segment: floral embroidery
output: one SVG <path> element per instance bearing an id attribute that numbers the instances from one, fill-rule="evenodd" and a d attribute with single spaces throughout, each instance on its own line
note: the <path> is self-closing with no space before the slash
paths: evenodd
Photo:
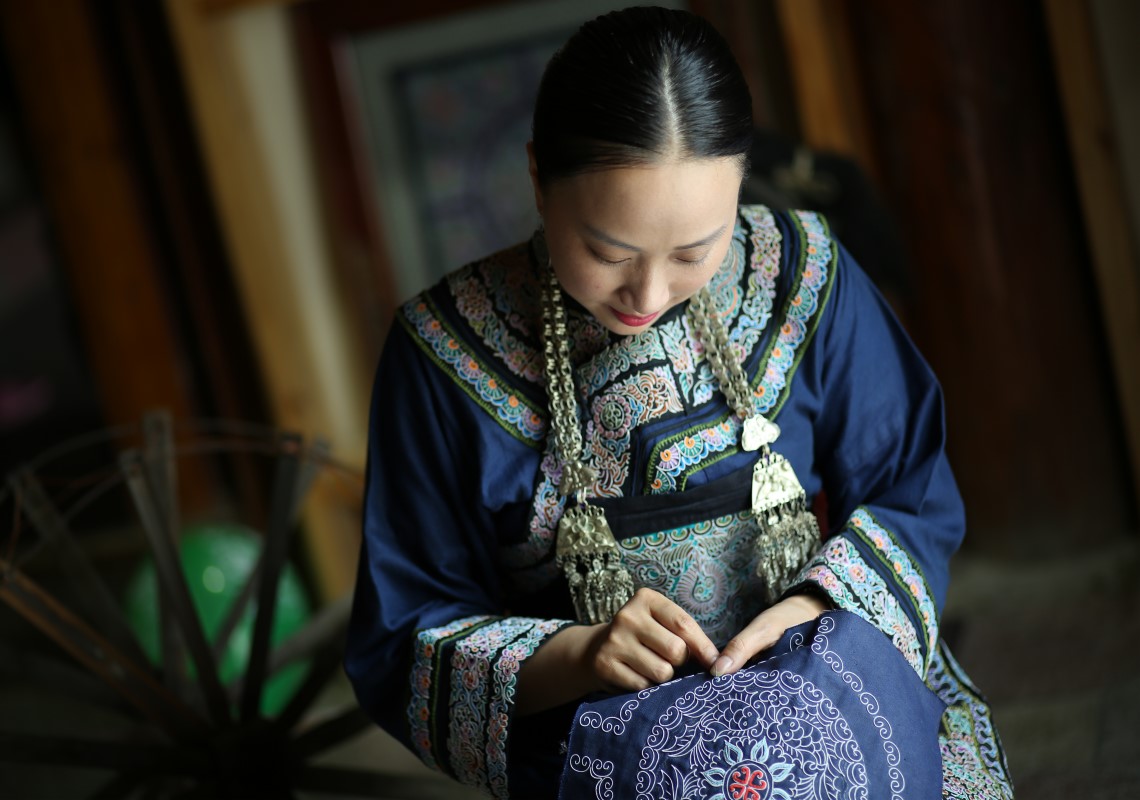
<path id="1" fill-rule="evenodd" d="M 531 655 L 543 641 L 570 623 L 565 621 L 551 620 L 527 620 L 534 624 L 514 641 L 503 649 L 494 665 L 494 682 L 489 710 L 489 726 L 486 749 L 488 772 L 488 782 L 495 797 L 508 797 L 507 768 L 507 753 L 508 731 L 517 681 L 517 674 L 524 660 Z"/>
<path id="2" fill-rule="evenodd" d="M 659 591 L 689 612 L 713 642 L 721 646 L 742 629 L 763 609 L 761 580 L 755 575 L 756 555 L 754 544 L 757 533 L 755 520 L 749 510 L 713 520 L 619 541 L 621 559 L 637 585 Z"/>
<path id="3" fill-rule="evenodd" d="M 651 327 L 635 335 L 622 339 L 581 364 L 576 371 L 576 382 L 580 396 L 584 399 L 601 390 L 613 380 L 639 367 L 665 361 L 666 357 L 657 328 Z"/>
<path id="4" fill-rule="evenodd" d="M 738 344 L 743 353 L 751 353 L 769 324 L 776 295 L 776 285 L 780 272 L 781 254 L 783 239 L 773 214 L 764 206 L 742 206 L 740 215 L 749 223 L 749 239 L 752 245 L 748 286 L 740 317 L 730 328 L 730 340 Z M 738 232 L 744 233 L 738 226 Z"/>
<path id="5" fill-rule="evenodd" d="M 547 638 L 571 622 L 509 616 L 481 626 L 454 641 L 449 663 L 451 667 L 447 742 L 451 773 L 462 783 L 489 789 L 494 797 L 507 797 L 506 757 L 510 723 L 518 671 L 523 661 Z"/>
<path id="6" fill-rule="evenodd" d="M 520 274 L 520 269 L 509 269 L 509 261 L 526 257 L 524 245 L 513 250 L 460 269 L 448 276 L 449 289 L 455 301 L 456 309 L 492 352 L 499 356 L 513 373 L 529 382 L 536 383 L 542 378 L 544 366 L 542 354 L 528 335 L 525 339 L 513 333 L 510 324 L 497 313 L 492 298 L 505 291 L 502 277 L 503 273 Z M 524 305 L 516 309 L 512 319 L 518 332 L 529 334 L 528 315 L 519 314 L 520 310 L 537 308 L 536 298 L 527 298 Z"/>
<path id="7" fill-rule="evenodd" d="M 800 359 L 818 324 L 820 312 L 825 305 L 833 282 L 830 278 L 834 271 L 829 268 L 834 255 L 834 244 L 830 238 L 822 218 L 811 212 L 794 212 L 788 216 L 797 226 L 801 235 L 800 263 L 796 280 L 783 310 L 779 331 L 761 362 L 761 367 L 753 380 L 755 409 L 760 413 L 775 414 L 786 395 L 785 390 Z"/>
<path id="8" fill-rule="evenodd" d="M 726 767 L 715 767 L 704 772 L 705 781 L 720 792 L 710 796 L 709 800 L 792 800 L 792 796 L 777 784 L 786 780 L 792 773 L 794 765 L 784 762 L 769 763 L 769 747 L 767 741 L 761 739 L 754 743 L 746 758 L 740 747 L 726 740 L 720 762 L 730 765 Z"/>
<path id="9" fill-rule="evenodd" d="M 716 390 L 716 380 L 707 361 L 704 357 L 704 347 L 691 331 L 687 317 L 683 316 L 666 324 L 659 326 L 658 331 L 663 349 L 671 365 L 678 382 L 681 396 L 689 406 L 695 407 L 708 403 Z"/>
<path id="10" fill-rule="evenodd" d="M 1004 751 L 992 723 L 989 707 L 943 643 L 939 642 L 930 660 L 925 682 L 948 707 L 943 715 L 939 738 L 943 764 L 943 797 L 947 800 L 969 800 L 980 797 L 1002 800 L 1013 799 L 1013 788 Z"/>
<path id="11" fill-rule="evenodd" d="M 511 387 L 502 377 L 480 362 L 469 350 L 459 335 L 443 322 L 426 293 L 403 305 L 402 320 L 424 352 L 436 363 L 477 403 L 492 414 L 502 427 L 517 438 L 536 447 L 544 439 L 547 426 L 544 409 L 540 409 Z"/>
<path id="12" fill-rule="evenodd" d="M 884 563 L 890 575 L 903 587 L 906 594 L 912 599 L 915 612 L 926 632 L 926 645 L 924 649 L 929 653 L 933 648 L 938 636 L 938 626 L 937 611 L 928 585 L 920 569 L 904 548 L 900 546 L 891 532 L 880 525 L 867 508 L 859 507 L 851 516 L 849 524 L 855 534 L 873 547 L 876 554 Z"/>
<path id="13" fill-rule="evenodd" d="M 657 444 L 652 451 L 650 463 L 656 467 L 649 484 L 649 493 L 660 494 L 676 492 L 684 488 L 686 477 L 691 474 L 693 465 L 707 466 L 711 454 L 737 452 L 741 424 L 738 418 L 734 415 L 723 419 L 713 426 L 688 432 L 680 438 L 669 438 Z"/>
<path id="14" fill-rule="evenodd" d="M 431 768 L 442 769 L 436 758 L 435 746 L 432 740 L 432 699 L 434 687 L 434 676 L 438 674 L 438 656 L 444 643 L 449 639 L 464 631 L 494 618 L 489 616 L 472 616 L 435 628 L 422 630 L 417 633 L 414 648 L 414 660 L 411 676 L 411 699 L 407 712 L 411 742 L 422 761 Z"/>
<path id="15" fill-rule="evenodd" d="M 804 566 L 795 582 L 811 581 L 825 590 L 838 607 L 854 612 L 885 632 L 919 675 L 923 674 L 923 647 L 912 621 L 878 572 L 866 562 L 860 552 L 846 536 L 847 529 L 824 544 L 823 548 Z"/>

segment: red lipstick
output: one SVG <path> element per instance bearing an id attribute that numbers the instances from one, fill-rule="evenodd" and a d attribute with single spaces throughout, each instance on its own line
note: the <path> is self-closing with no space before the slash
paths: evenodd
<path id="1" fill-rule="evenodd" d="M 610 310 L 621 323 L 629 327 L 641 327 L 649 324 L 659 316 L 660 312 L 641 317 L 624 314 L 611 307 Z"/>

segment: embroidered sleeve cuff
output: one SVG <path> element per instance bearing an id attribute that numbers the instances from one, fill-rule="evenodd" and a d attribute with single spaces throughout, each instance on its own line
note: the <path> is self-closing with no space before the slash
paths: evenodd
<path id="1" fill-rule="evenodd" d="M 448 774 L 463 783 L 479 787 L 497 797 L 507 798 L 507 745 L 514 706 L 517 677 L 521 665 L 548 637 L 574 622 L 517 617 L 473 616 L 417 633 L 411 677 L 411 700 L 407 711 L 411 743 L 425 764 Z"/>
<path id="2" fill-rule="evenodd" d="M 836 607 L 851 611 L 865 618 L 889 636 L 920 677 L 924 677 L 938 636 L 937 614 L 930 589 L 916 564 L 890 531 L 883 527 L 867 509 L 860 507 L 852 515 L 847 524 L 839 533 L 828 540 L 800 572 L 790 593 L 812 584 L 825 592 Z"/>

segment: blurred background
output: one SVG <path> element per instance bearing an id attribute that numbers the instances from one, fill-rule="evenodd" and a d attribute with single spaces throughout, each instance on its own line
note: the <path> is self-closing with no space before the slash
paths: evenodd
<path id="1" fill-rule="evenodd" d="M 80 433 L 135 424 L 149 409 L 167 408 L 175 420 L 228 418 L 325 438 L 338 465 L 363 473 L 371 376 L 395 308 L 404 299 L 474 257 L 527 237 L 535 224 L 524 153 L 534 92 L 546 58 L 582 20 L 627 4 L 602 0 L 419 0 L 413 4 L 356 0 L 0 0 L 0 467 L 4 476 Z M 944 629 L 963 664 L 992 700 L 1021 797 L 1140 796 L 1140 645 L 1140 51 L 1140 4 L 1125 0 L 675 0 L 712 21 L 730 41 L 751 85 L 758 136 L 745 200 L 821 210 L 886 295 L 945 386 L 950 456 L 970 515 L 968 537 L 956 562 Z M 316 605 L 342 598 L 355 576 L 360 492 L 317 486 L 308 496 L 295 556 Z M 179 471 L 176 495 L 183 520 L 267 518 L 269 468 L 238 456 L 188 461 Z M 70 534 L 99 570 L 118 576 L 139 548 L 121 545 L 120 508 L 109 508 L 72 526 Z M 371 733 L 353 746 L 350 760 L 418 775 L 416 766 Z M 51 796 L 46 775 L 0 763 L 0 795 L 7 779 L 23 794 Z M 115 462 L 117 443 L 84 448 L 67 468 L 79 476 Z M 47 555 L 27 567 L 47 585 L 59 577 Z M 18 619 L 1 618 L 0 634 L 22 642 Z"/>

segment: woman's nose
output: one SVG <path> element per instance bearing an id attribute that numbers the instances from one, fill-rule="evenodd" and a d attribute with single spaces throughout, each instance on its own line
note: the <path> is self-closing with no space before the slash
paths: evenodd
<path id="1" fill-rule="evenodd" d="M 651 314 L 661 310 L 668 302 L 668 285 L 660 269 L 646 264 L 632 273 L 624 286 L 622 299 L 631 313 L 642 315 Z"/>

